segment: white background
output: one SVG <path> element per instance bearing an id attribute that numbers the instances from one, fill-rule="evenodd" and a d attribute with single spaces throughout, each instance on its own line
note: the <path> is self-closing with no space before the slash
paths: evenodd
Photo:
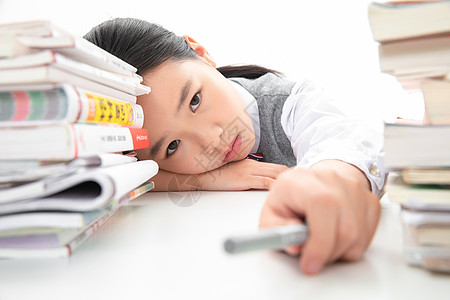
<path id="1" fill-rule="evenodd" d="M 391 120 L 397 116 L 418 119 L 422 118 L 423 108 L 422 99 L 404 91 L 394 77 L 380 73 L 378 59 L 378 44 L 373 40 L 368 19 L 368 8 L 369 0 L 357 0 L 335 1 L 331 0 L 313 1 L 302 1 L 230 0 L 224 1 L 196 0 L 130 0 L 126 1 L 96 0 L 59 1 L 45 0 L 0 0 L 0 22 L 9 22 L 36 19 L 49 19 L 73 34 L 81 36 L 94 26 L 108 19 L 118 17 L 135 17 L 158 23 L 180 35 L 189 34 L 208 49 L 219 66 L 230 64 L 258 64 L 281 71 L 291 79 L 305 76 L 318 82 L 335 95 L 345 100 L 355 113 L 367 115 L 371 118 L 380 118 Z"/>

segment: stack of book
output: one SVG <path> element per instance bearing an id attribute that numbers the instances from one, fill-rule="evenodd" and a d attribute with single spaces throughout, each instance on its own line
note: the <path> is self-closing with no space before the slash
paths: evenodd
<path id="1" fill-rule="evenodd" d="M 416 1 L 373 2 L 369 6 L 369 19 L 374 39 L 379 43 L 379 55 L 381 70 L 396 77 L 407 91 L 419 91 L 423 96 L 425 111 L 423 120 L 409 121 L 402 120 L 395 123 L 385 123 L 384 147 L 385 151 L 385 167 L 391 171 L 386 189 L 391 200 L 400 203 L 402 208 L 401 212 L 405 239 L 405 256 L 408 263 L 431 270 L 450 272 L 450 12 L 450 1 Z"/>
<path id="2" fill-rule="evenodd" d="M 68 256 L 126 203 L 130 200 L 153 188 L 153 184 L 150 180 L 158 171 L 158 165 L 153 161 L 138 161 L 133 155 L 133 150 L 147 148 L 149 143 L 147 130 L 143 129 L 143 110 L 136 102 L 136 96 L 150 92 L 150 88 L 141 84 L 142 78 L 136 74 L 135 68 L 84 39 L 73 35 L 44 20 L 4 24 L 0 25 L 0 258 L 43 257 L 61 257 Z"/>

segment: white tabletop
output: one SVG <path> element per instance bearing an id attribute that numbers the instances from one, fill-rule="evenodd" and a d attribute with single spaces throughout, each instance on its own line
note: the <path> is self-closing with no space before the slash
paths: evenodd
<path id="1" fill-rule="evenodd" d="M 254 232 L 257 228 L 259 213 L 267 193 L 263 191 L 240 192 L 150 193 L 139 198 L 122 210 L 68 259 L 22 260 L 0 260 L 0 299 L 219 299 L 434 299 L 450 299 L 450 276 L 431 272 L 405 264 L 402 256 L 403 238 L 398 208 L 389 203 L 383 203 L 382 217 L 374 240 L 361 261 L 354 263 L 338 263 L 328 267 L 318 276 L 306 276 L 299 270 L 297 259 L 280 252 L 268 251 L 229 255 L 223 251 L 223 240 L 231 234 Z M 192 204 L 183 208 L 180 204 Z"/>

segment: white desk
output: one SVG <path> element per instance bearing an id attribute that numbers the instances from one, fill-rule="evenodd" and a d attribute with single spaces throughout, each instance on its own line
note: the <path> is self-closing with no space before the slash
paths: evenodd
<path id="1" fill-rule="evenodd" d="M 132 206 L 126 207 L 80 248 L 69 259 L 23 260 L 0 261 L 0 299 L 233 299 L 434 299 L 450 299 L 450 276 L 433 273 L 406 265 L 402 256 L 402 233 L 397 209 L 385 203 L 377 235 L 362 260 L 356 263 L 340 263 L 327 267 L 320 275 L 311 277 L 302 274 L 298 267 L 296 259 L 279 252 L 265 252 L 249 253 L 233 256 L 226 254 L 221 246 L 227 235 L 256 230 L 260 210 L 267 193 L 262 191 L 243 192 L 199 192 L 199 202 L 187 208 L 176 206 L 166 193 L 150 193 L 135 200 Z"/>

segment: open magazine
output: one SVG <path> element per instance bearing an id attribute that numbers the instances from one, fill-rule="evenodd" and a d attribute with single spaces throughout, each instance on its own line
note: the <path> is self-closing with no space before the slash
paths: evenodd
<path id="1" fill-rule="evenodd" d="M 0 214 L 4 214 L 31 211 L 50 211 L 54 210 L 75 211 L 89 211 L 114 205 L 122 197 L 154 176 L 158 171 L 158 164 L 152 160 L 127 162 L 123 160 L 131 159 L 121 155 L 110 154 L 103 156 L 103 162 L 92 163 L 95 159 L 91 158 L 85 159 L 86 164 L 78 162 L 71 165 L 61 166 L 59 171 L 52 170 L 55 175 L 4 189 L 0 189 Z M 28 175 L 32 176 L 32 172 L 28 170 Z"/>

